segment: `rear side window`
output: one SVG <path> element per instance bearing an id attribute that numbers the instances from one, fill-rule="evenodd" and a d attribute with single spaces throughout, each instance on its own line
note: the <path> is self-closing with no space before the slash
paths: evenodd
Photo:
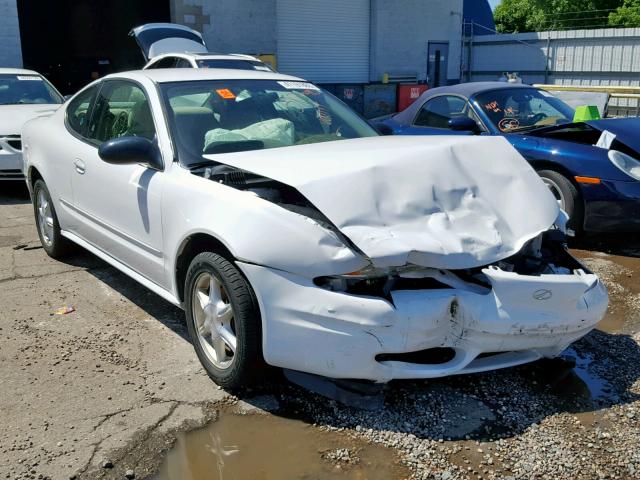
<path id="1" fill-rule="evenodd" d="M 177 58 L 174 68 L 193 68 L 191 62 L 183 58 Z"/>
<path id="2" fill-rule="evenodd" d="M 99 86 L 95 85 L 82 92 L 73 99 L 69 104 L 66 111 L 67 124 L 70 129 L 81 136 L 86 136 L 86 129 L 89 119 L 90 110 Z"/>
<path id="3" fill-rule="evenodd" d="M 149 66 L 148 69 L 174 68 L 177 58 L 175 57 L 166 57 L 162 59 Z"/>
<path id="4" fill-rule="evenodd" d="M 414 123 L 417 126 L 445 129 L 449 128 L 448 121 L 453 118 L 466 115 L 466 101 L 462 98 L 454 96 L 439 96 L 427 101 L 420 111 Z"/>

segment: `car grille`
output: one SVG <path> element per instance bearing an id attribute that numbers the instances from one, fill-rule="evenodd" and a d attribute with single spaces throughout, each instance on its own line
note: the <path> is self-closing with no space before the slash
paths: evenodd
<path id="1" fill-rule="evenodd" d="M 0 135 L 0 150 L 2 150 L 2 144 L 8 145 L 12 149 L 18 151 L 22 151 L 22 145 L 21 136 L 17 135 L 5 135 L 7 136 Z"/>
<path id="2" fill-rule="evenodd" d="M 7 140 L 7 143 L 12 147 L 17 150 L 21 150 L 22 149 L 22 145 L 21 138 L 19 137 L 15 138 L 11 138 Z"/>

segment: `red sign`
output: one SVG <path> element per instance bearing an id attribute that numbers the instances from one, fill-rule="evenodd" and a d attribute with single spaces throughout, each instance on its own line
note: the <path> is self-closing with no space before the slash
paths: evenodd
<path id="1" fill-rule="evenodd" d="M 344 98 L 350 100 L 351 100 L 354 98 L 354 94 L 355 92 L 353 88 L 345 88 L 344 91 Z"/>

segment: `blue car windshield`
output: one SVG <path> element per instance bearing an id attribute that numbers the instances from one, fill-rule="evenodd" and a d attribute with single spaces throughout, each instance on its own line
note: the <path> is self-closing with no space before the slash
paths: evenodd
<path id="1" fill-rule="evenodd" d="M 563 124 L 572 122 L 574 110 L 566 104 L 546 91 L 533 88 L 507 88 L 478 93 L 475 98 L 476 102 L 494 125 L 503 133 L 507 133 Z"/>

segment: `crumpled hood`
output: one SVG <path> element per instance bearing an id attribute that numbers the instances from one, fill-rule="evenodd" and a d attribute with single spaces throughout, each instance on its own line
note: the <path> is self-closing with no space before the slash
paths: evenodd
<path id="1" fill-rule="evenodd" d="M 39 116 L 50 114 L 56 111 L 62 105 L 56 104 L 22 104 L 20 105 L 0 105 L 0 135 L 20 135 L 24 124 L 28 121 Z"/>
<path id="2" fill-rule="evenodd" d="M 640 132 L 640 118 L 634 117 L 629 118 L 607 119 L 596 120 L 584 122 L 600 131 L 606 130 L 616 135 L 616 139 L 628 147 L 633 149 L 640 154 L 640 135 L 637 134 Z"/>
<path id="3" fill-rule="evenodd" d="M 400 266 L 410 264 L 449 269 L 470 268 L 489 264 L 517 253 L 526 242 L 551 227 L 560 212 L 556 201 L 531 167 L 503 137 L 420 136 L 367 138 L 230 154 L 205 156 L 210 159 L 279 181 L 297 189 L 313 204 L 378 267 Z"/>

